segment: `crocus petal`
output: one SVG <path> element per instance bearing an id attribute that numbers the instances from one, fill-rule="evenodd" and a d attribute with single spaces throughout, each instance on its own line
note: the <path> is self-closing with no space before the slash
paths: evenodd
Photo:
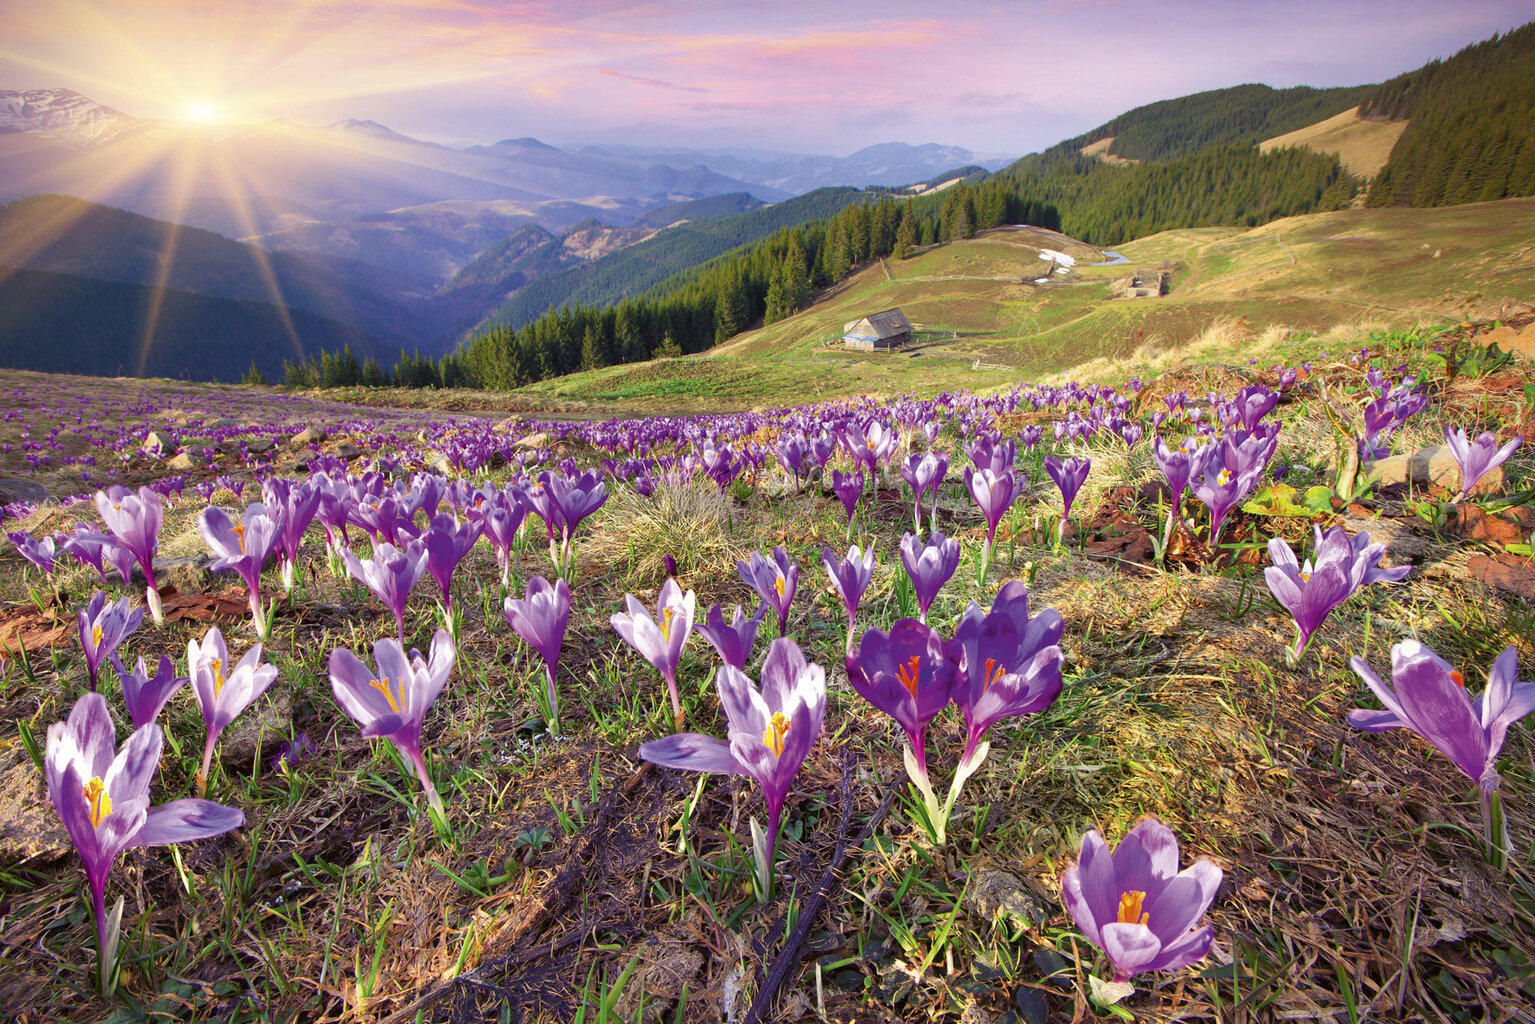
<path id="1" fill-rule="evenodd" d="M 1220 886 L 1223 875 L 1220 869 L 1208 861 L 1198 861 L 1188 870 L 1169 880 L 1154 900 L 1149 898 L 1144 905 L 1149 927 L 1165 941 L 1169 942 L 1181 936 L 1202 917 Z"/>
<path id="2" fill-rule="evenodd" d="M 1149 927 L 1139 924 L 1120 923 L 1116 920 L 1101 926 L 1101 947 L 1113 966 L 1118 977 L 1129 977 L 1147 969 L 1148 965 L 1155 961 L 1162 948 L 1162 943 Z"/>
<path id="3" fill-rule="evenodd" d="M 1194 963 L 1205 957 L 1213 944 L 1213 927 L 1206 926 L 1163 945 L 1161 951 L 1142 968 L 1149 971 L 1164 971 L 1177 970 Z"/>
<path id="4" fill-rule="evenodd" d="M 689 732 L 675 734 L 642 744 L 638 751 L 642 759 L 661 766 L 685 770 L 723 774 L 748 774 L 731 752 L 730 744 L 715 737 Z"/>
<path id="5" fill-rule="evenodd" d="M 142 825 L 132 836 L 128 843 L 129 847 L 160 846 L 214 837 L 244 825 L 244 816 L 241 810 L 203 799 L 188 798 L 177 800 L 152 808 L 148 813 Z"/>
<path id="6" fill-rule="evenodd" d="M 1354 709 L 1347 716 L 1347 721 L 1350 726 L 1364 731 L 1378 732 L 1407 727 L 1407 723 L 1394 712 L 1390 710 Z"/>

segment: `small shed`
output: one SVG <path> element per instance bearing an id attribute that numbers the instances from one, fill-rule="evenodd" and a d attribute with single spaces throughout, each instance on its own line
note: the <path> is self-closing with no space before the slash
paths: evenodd
<path id="1" fill-rule="evenodd" d="M 845 348 L 869 351 L 887 351 L 892 350 L 909 341 L 913 326 L 900 309 L 895 308 L 866 316 L 859 320 L 847 322 L 844 326 L 843 340 Z"/>

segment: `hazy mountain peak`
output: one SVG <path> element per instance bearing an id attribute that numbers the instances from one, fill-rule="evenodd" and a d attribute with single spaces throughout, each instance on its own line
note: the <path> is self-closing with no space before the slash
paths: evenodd
<path id="1" fill-rule="evenodd" d="M 324 130 L 331 133 L 349 136 L 376 139 L 417 145 L 422 144 L 419 140 L 409 137 L 373 120 L 348 118 L 325 125 Z"/>

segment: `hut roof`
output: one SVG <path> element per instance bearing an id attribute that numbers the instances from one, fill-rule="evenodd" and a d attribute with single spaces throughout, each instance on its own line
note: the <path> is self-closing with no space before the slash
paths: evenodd
<path id="1" fill-rule="evenodd" d="M 912 331 L 913 326 L 898 307 L 869 315 L 859 320 L 847 322 L 844 329 L 846 334 L 851 334 L 862 324 L 867 323 L 871 329 L 875 338 L 884 339 Z"/>

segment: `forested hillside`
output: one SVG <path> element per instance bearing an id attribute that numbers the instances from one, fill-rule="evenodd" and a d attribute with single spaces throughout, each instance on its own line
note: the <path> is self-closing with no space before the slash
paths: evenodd
<path id="1" fill-rule="evenodd" d="M 97 375 L 142 375 L 201 380 L 238 381 L 253 362 L 268 379 L 279 379 L 285 357 L 318 358 L 321 351 L 343 352 L 348 346 L 359 360 L 381 355 L 379 342 L 353 327 L 300 310 L 282 311 L 271 305 L 243 299 L 216 298 L 169 288 L 158 294 L 149 286 L 40 271 L 0 267 L 0 365 L 44 371 Z M 153 336 L 140 362 L 151 311 L 156 311 Z"/>
<path id="2" fill-rule="evenodd" d="M 1371 206 L 1438 206 L 1535 194 L 1535 22 L 1507 34 L 1467 47 L 1445 61 L 1437 61 L 1379 85 L 1363 101 L 1366 116 L 1410 120 L 1386 166 L 1372 184 L 1368 201 Z"/>

